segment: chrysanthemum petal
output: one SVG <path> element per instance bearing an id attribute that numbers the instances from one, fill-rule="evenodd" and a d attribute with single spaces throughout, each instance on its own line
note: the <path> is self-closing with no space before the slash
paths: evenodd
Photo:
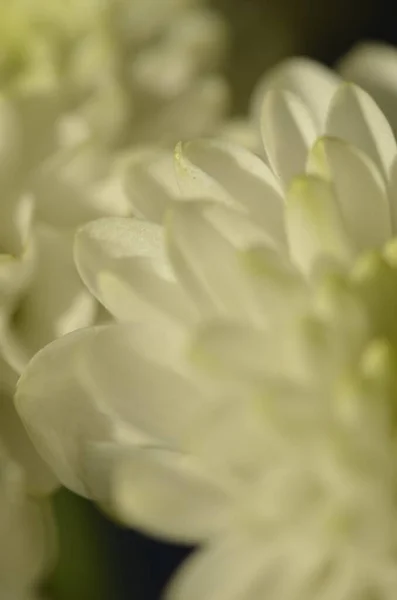
<path id="1" fill-rule="evenodd" d="M 316 128 L 308 110 L 298 97 L 290 92 L 273 90 L 265 96 L 261 121 L 261 133 L 266 152 L 273 170 L 277 173 L 284 186 L 287 188 L 292 178 L 303 173 L 306 162 L 308 151 L 314 142 L 317 134 Z"/>
<path id="2" fill-rule="evenodd" d="M 130 320 L 149 315 L 170 318 L 179 322 L 193 318 L 194 313 L 182 291 L 177 285 L 166 254 L 162 228 L 156 224 L 138 220 L 110 218 L 96 221 L 81 228 L 76 236 L 75 247 L 75 259 L 79 273 L 90 290 L 116 318 Z"/>
<path id="3" fill-rule="evenodd" d="M 85 443 L 91 440 L 107 440 L 111 435 L 112 428 L 109 418 L 95 403 L 95 399 L 88 395 L 82 383 L 81 370 L 81 360 L 86 343 L 97 336 L 97 329 L 74 332 L 48 345 L 35 356 L 26 369 L 18 384 L 16 396 L 16 408 L 38 452 L 54 471 L 62 483 L 79 494 L 85 495 L 86 491 L 82 478 L 81 453 Z"/>
<path id="4" fill-rule="evenodd" d="M 377 167 L 361 150 L 337 138 L 320 138 L 311 151 L 308 163 L 308 171 L 328 179 L 333 185 L 342 218 L 347 233 L 358 252 L 370 248 L 380 248 L 391 236 L 390 210 L 384 181 Z"/>
<path id="5" fill-rule="evenodd" d="M 397 116 L 396 111 L 397 87 L 397 83 L 395 75 L 397 60 L 397 51 L 395 47 L 386 44 L 374 42 L 365 42 L 357 45 L 345 56 L 339 64 L 338 69 L 344 79 L 353 82 L 365 90 L 372 96 L 386 116 L 394 132 L 397 133 Z"/>
<path id="6" fill-rule="evenodd" d="M 95 337 L 91 336 L 92 347 L 87 346 L 84 356 L 79 358 L 85 375 L 85 383 L 93 398 L 98 399 L 126 423 L 149 436 L 173 444 L 183 437 L 185 429 L 205 401 L 205 397 L 188 372 L 182 358 L 184 339 L 176 328 L 170 327 L 162 327 L 155 323 L 114 325 L 104 328 Z"/>
<path id="7" fill-rule="evenodd" d="M 207 470 L 194 457 L 163 449 L 149 448 L 131 448 L 125 452 L 125 457 L 118 461 L 112 474 L 111 491 L 111 508 L 122 521 L 157 537 L 174 540 L 180 543 L 197 543 L 222 530 L 230 516 L 231 494 L 221 477 Z"/>
<path id="8" fill-rule="evenodd" d="M 177 199 L 179 195 L 179 189 L 176 180 L 173 167 L 173 154 L 165 150 L 153 149 L 134 153 L 128 160 L 125 170 L 125 186 L 128 197 L 131 202 L 136 215 L 152 222 L 161 224 L 167 209 L 173 200 Z"/>
<path id="9" fill-rule="evenodd" d="M 244 226 L 244 219 L 236 218 L 235 222 L 233 217 L 236 213 L 223 208 L 218 205 L 204 202 L 180 204 L 172 210 L 168 219 L 168 243 L 169 253 L 177 276 L 203 314 L 216 314 L 223 311 L 235 315 L 245 311 L 250 304 L 249 293 L 244 284 L 243 274 L 236 249 L 262 239 L 266 244 L 266 238 L 260 231 L 246 223 L 247 227 L 240 230 L 236 226 L 240 221 Z"/>
<path id="10" fill-rule="evenodd" d="M 206 198 L 245 210 L 257 224 L 263 227 L 264 231 L 282 247 L 285 243 L 285 233 L 283 219 L 283 207 L 282 190 L 278 182 L 265 163 L 250 151 L 226 141 L 215 140 L 197 140 L 178 145 L 175 154 L 175 162 L 178 183 L 183 194 L 201 199 Z"/>
<path id="11" fill-rule="evenodd" d="M 287 199 L 287 226 L 292 260 L 306 273 L 310 273 L 311 269 L 320 258 L 328 257 L 346 262 L 351 255 L 352 249 L 343 224 L 342 216 L 335 197 L 331 184 L 325 180 L 317 177 L 308 175 L 297 178 L 292 182 Z"/>
<path id="12" fill-rule="evenodd" d="M 37 258 L 39 266 L 28 289 L 19 301 L 13 320 L 9 325 L 9 334 L 14 337 L 17 344 L 21 344 L 25 350 L 28 358 L 45 345 L 54 339 L 79 328 L 91 325 L 94 321 L 96 314 L 96 302 L 84 285 L 75 269 L 72 251 L 72 235 L 68 233 L 62 233 L 50 227 L 42 225 L 36 227 L 37 249 Z"/>
<path id="13" fill-rule="evenodd" d="M 310 59 L 299 57 L 288 59 L 266 74 L 263 80 L 258 85 L 254 95 L 253 107 L 255 114 L 261 114 L 263 99 L 267 91 L 272 90 L 287 91 L 297 96 L 307 106 L 319 132 L 323 129 L 329 104 L 340 80 L 332 71 Z"/>
<path id="14" fill-rule="evenodd" d="M 352 84 L 342 84 L 332 100 L 327 119 L 325 131 L 327 135 L 338 137 L 354 145 L 372 159 L 386 179 L 392 162 L 397 152 L 397 145 L 390 126 L 385 117 L 372 98 L 364 91 Z"/>

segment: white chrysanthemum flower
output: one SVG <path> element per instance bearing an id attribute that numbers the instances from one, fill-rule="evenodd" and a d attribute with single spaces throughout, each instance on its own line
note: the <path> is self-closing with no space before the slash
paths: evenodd
<path id="1" fill-rule="evenodd" d="M 311 290 L 299 272 L 266 245 L 266 239 L 229 209 L 204 203 L 181 205 L 170 211 L 168 235 L 168 260 L 164 254 L 163 230 L 158 225 L 126 220 L 101 220 L 87 227 L 78 237 L 79 264 L 85 280 L 122 323 L 76 332 L 43 349 L 33 360 L 20 381 L 16 404 L 39 451 L 67 486 L 98 501 L 122 521 L 158 536 L 184 542 L 207 542 L 206 549 L 193 558 L 170 589 L 170 597 L 224 598 L 295 597 L 303 589 L 309 598 L 345 598 L 373 591 L 388 599 L 395 584 L 394 545 L 394 433 L 390 418 L 394 405 L 378 376 L 386 377 L 391 357 L 388 344 L 370 340 L 379 333 L 366 318 L 370 312 L 359 291 L 363 278 L 355 272 L 350 283 L 332 274 Z"/>
<path id="2" fill-rule="evenodd" d="M 39 352 L 20 379 L 16 406 L 38 450 L 66 486 L 101 503 L 123 521 L 166 539 L 206 543 L 169 589 L 172 599 L 254 600 L 264 597 L 294 600 L 301 597 L 326 600 L 368 597 L 393 598 L 396 582 L 394 418 L 396 335 L 393 315 L 397 286 L 394 234 L 396 143 L 387 121 L 371 98 L 357 87 L 339 83 L 337 77 L 306 61 L 288 63 L 270 75 L 260 109 L 261 129 L 268 162 L 242 148 L 221 140 L 199 140 L 177 146 L 174 163 L 166 151 L 136 153 L 128 167 L 126 187 L 138 215 L 146 220 L 102 219 L 82 228 L 76 238 L 76 263 L 86 286 L 120 323 L 72 333 Z"/>

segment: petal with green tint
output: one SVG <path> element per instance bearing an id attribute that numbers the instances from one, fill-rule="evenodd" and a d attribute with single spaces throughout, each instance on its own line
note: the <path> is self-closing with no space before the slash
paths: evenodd
<path id="1" fill-rule="evenodd" d="M 248 314 L 252 303 L 237 249 L 251 242 L 258 241 L 265 236 L 236 212 L 225 209 L 216 204 L 201 202 L 179 204 L 170 212 L 167 225 L 169 254 L 175 271 L 179 280 L 202 313 L 208 315 L 223 313 L 231 315 Z M 242 223 L 242 230 L 237 226 Z"/>
<path id="2" fill-rule="evenodd" d="M 264 100 L 261 118 L 261 133 L 266 152 L 273 170 L 279 177 L 286 188 L 294 177 L 303 173 L 306 164 L 307 154 L 317 135 L 316 128 L 308 110 L 298 97 L 289 92 L 272 90 L 268 92 Z"/>
<path id="3" fill-rule="evenodd" d="M 136 215 L 155 223 L 162 223 L 167 209 L 173 201 L 179 197 L 179 190 L 175 177 L 172 153 L 162 150 L 147 150 L 149 151 L 138 152 L 128 159 L 124 175 L 124 183 L 128 197 Z"/>
<path id="4" fill-rule="evenodd" d="M 346 231 L 356 250 L 360 252 L 367 249 L 380 248 L 391 236 L 390 211 L 386 188 L 382 177 L 377 167 L 361 150 L 337 138 L 319 138 L 308 157 L 308 170 L 314 174 L 324 177 L 332 183 L 340 211 Z"/>
<path id="5" fill-rule="evenodd" d="M 286 215 L 288 236 L 292 260 L 302 269 L 304 273 L 309 274 L 318 260 L 327 257 L 346 263 L 352 255 L 351 244 L 344 226 L 342 216 L 331 184 L 325 180 L 315 176 L 308 175 L 296 178 L 292 183 L 287 196 L 287 204 Z"/>
<path id="6" fill-rule="evenodd" d="M 275 177 L 265 163 L 257 156 L 245 149 L 226 141 L 216 140 L 195 140 L 178 146 L 176 153 L 176 167 L 178 182 L 183 193 L 191 193 L 200 199 L 207 198 L 224 203 L 237 208 L 243 209 L 281 247 L 285 244 L 285 232 L 283 216 L 283 195 L 282 190 Z"/>
<path id="7" fill-rule="evenodd" d="M 367 155 L 378 166 L 383 176 L 387 179 L 390 167 L 397 152 L 397 145 L 390 126 L 387 120 L 372 98 L 365 92 L 352 84 L 343 84 L 339 88 L 331 103 L 325 129 L 326 134 L 340 138 L 354 145 Z"/>

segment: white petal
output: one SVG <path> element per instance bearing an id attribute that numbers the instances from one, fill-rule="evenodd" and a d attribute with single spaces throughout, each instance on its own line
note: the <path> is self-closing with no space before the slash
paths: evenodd
<path id="1" fill-rule="evenodd" d="M 87 342 L 99 332 L 95 329 L 73 332 L 51 344 L 36 354 L 26 369 L 18 384 L 15 403 L 17 410 L 38 452 L 49 465 L 63 484 L 83 496 L 86 492 L 82 478 L 81 455 L 84 444 L 92 440 L 106 440 L 111 438 L 112 424 L 104 412 L 87 393 L 82 383 L 81 362 Z"/>
<path id="2" fill-rule="evenodd" d="M 179 279 L 201 312 L 208 314 L 218 314 L 224 312 L 235 315 L 240 313 L 249 314 L 250 301 L 245 288 L 242 270 L 236 248 L 235 234 L 239 220 L 238 214 L 233 213 L 236 217 L 232 230 L 228 229 L 229 221 L 221 217 L 228 212 L 218 205 L 202 202 L 192 202 L 178 205 L 169 213 L 168 224 L 169 254 Z M 243 242 L 252 239 L 252 231 L 248 230 L 248 236 Z"/>
<path id="3" fill-rule="evenodd" d="M 113 509 L 118 517 L 125 523 L 158 537 L 184 543 L 196 543 L 222 530 L 230 516 L 230 493 L 219 474 L 213 473 L 204 469 L 202 464 L 190 456 L 167 450 L 144 448 L 132 448 L 126 452 L 126 456 L 115 465 L 112 477 L 111 489 Z"/>
<path id="4" fill-rule="evenodd" d="M 359 88 L 351 84 L 342 84 L 334 96 L 330 106 L 325 130 L 327 134 L 340 138 L 354 145 L 371 158 L 380 169 L 386 180 L 392 162 L 397 152 L 397 146 L 390 126 L 385 117 L 370 96 Z"/>
<path id="5" fill-rule="evenodd" d="M 20 300 L 13 321 L 10 325 L 10 333 L 25 350 L 28 357 L 54 339 L 81 327 L 87 326 L 93 323 L 96 312 L 96 303 L 94 299 L 85 287 L 76 271 L 73 259 L 72 246 L 73 238 L 71 234 L 64 234 L 43 225 L 36 230 L 38 251 L 37 260 L 37 269 L 33 279 L 28 289 Z"/>
<path id="6" fill-rule="evenodd" d="M 258 399 L 260 393 L 249 386 L 243 386 L 235 380 L 230 379 L 227 386 L 220 390 L 219 397 L 207 405 L 203 405 L 202 409 L 187 431 L 184 446 L 188 452 L 198 457 L 211 468 L 222 473 L 236 492 L 244 494 L 249 484 L 253 481 L 267 468 L 272 465 L 273 457 L 269 452 L 271 441 L 269 430 L 268 416 Z"/>
<path id="7" fill-rule="evenodd" d="M 164 233 L 162 227 L 154 223 L 130 219 L 107 218 L 89 224 L 79 230 L 75 239 L 75 261 L 81 277 L 89 289 L 114 316 L 121 320 L 130 320 L 150 316 L 154 318 L 166 318 L 180 323 L 194 318 L 194 313 L 183 292 L 177 285 L 172 269 L 165 252 Z"/>
<path id="8" fill-rule="evenodd" d="M 384 181 L 377 167 L 365 154 L 355 147 L 336 138 L 321 138 L 313 148 L 309 157 L 308 170 L 329 180 L 333 185 L 345 228 L 349 237 L 354 243 L 354 247 L 360 252 L 364 250 L 381 247 L 391 236 L 390 210 Z"/>
<path id="9" fill-rule="evenodd" d="M 317 134 L 316 128 L 308 110 L 298 97 L 288 91 L 268 91 L 264 99 L 261 118 L 261 130 L 264 146 L 272 168 L 279 177 L 286 188 L 293 177 L 303 173 L 306 162 L 308 150 L 313 144 Z"/>
<path id="10" fill-rule="evenodd" d="M 260 394 L 263 389 L 270 396 L 271 382 L 283 382 L 286 390 L 292 381 L 297 385 L 313 376 L 310 370 L 313 361 L 310 362 L 310 352 L 314 344 L 309 338 L 310 325 L 305 318 L 305 313 L 295 313 L 295 307 L 292 305 L 290 313 L 282 316 L 281 321 L 277 313 L 273 314 L 266 327 L 260 328 L 251 326 L 247 323 L 239 323 L 218 319 L 201 327 L 193 341 L 191 356 L 210 375 L 226 381 L 226 390 L 231 385 L 234 389 L 251 390 L 251 394 Z M 316 343 L 316 350 L 320 350 L 320 343 Z"/>
<path id="11" fill-rule="evenodd" d="M 330 184 L 324 180 L 313 176 L 304 176 L 294 180 L 289 191 L 287 199 L 287 228 L 292 260 L 301 268 L 304 273 L 309 273 L 320 258 L 329 257 L 346 263 L 352 254 L 351 245 L 344 229 L 342 218 L 337 201 Z"/>
<path id="12" fill-rule="evenodd" d="M 242 253 L 242 259 L 249 286 L 253 289 L 258 312 L 258 324 L 267 325 L 280 317 L 284 317 L 289 314 L 301 312 L 307 304 L 307 289 L 306 284 L 300 272 L 291 261 L 289 256 L 282 256 L 271 248 L 258 244 L 249 248 Z"/>
<path id="13" fill-rule="evenodd" d="M 223 188 L 222 183 L 218 181 L 218 168 L 215 172 L 216 176 L 214 177 L 211 171 L 207 174 L 205 162 L 202 166 L 199 161 L 192 160 L 189 154 L 189 148 L 192 142 L 179 143 L 176 147 L 174 153 L 177 182 L 181 192 L 182 196 L 188 199 L 208 199 L 220 202 L 229 206 L 235 206 L 235 202 L 228 192 Z M 200 145 L 205 144 L 204 149 L 208 148 L 209 141 L 199 141 Z M 196 146 L 198 142 L 193 142 Z"/>
<path id="14" fill-rule="evenodd" d="M 178 146 L 175 153 L 177 178 L 183 194 L 187 194 L 200 199 L 207 198 L 238 208 L 244 209 L 258 225 L 262 227 L 269 237 L 282 247 L 285 243 L 285 234 L 283 216 L 283 197 L 281 188 L 276 179 L 262 160 L 248 150 L 223 140 L 196 140 Z"/>
<path id="15" fill-rule="evenodd" d="M 329 104 L 340 80 L 333 72 L 322 65 L 306 58 L 292 58 L 285 61 L 266 74 L 262 81 L 258 85 L 253 97 L 253 109 L 259 120 L 262 108 L 263 99 L 267 91 L 271 90 L 288 91 L 299 97 L 308 110 L 314 121 L 319 132 L 323 129 Z"/>
<path id="16" fill-rule="evenodd" d="M 172 152 L 155 149 L 136 152 L 128 161 L 125 171 L 125 185 L 127 194 L 132 204 L 135 214 L 149 221 L 162 224 L 165 213 L 170 203 L 179 197 L 179 190 L 175 177 Z"/>
<path id="17" fill-rule="evenodd" d="M 338 69 L 343 78 L 356 84 L 362 88 L 371 95 L 384 113 L 389 121 L 395 133 L 397 132 L 397 114 L 396 110 L 397 90 L 396 72 L 397 58 L 397 52 L 395 47 L 380 43 L 375 43 L 361 43 L 354 47 L 342 60 L 339 64 Z"/>
<path id="18" fill-rule="evenodd" d="M 200 328 L 193 347 L 193 358 L 212 374 L 216 374 L 238 382 L 244 380 L 249 382 L 253 385 L 260 383 L 271 372 L 275 370 L 285 371 L 284 357 L 277 352 L 277 344 L 270 333 L 242 323 L 217 320 Z M 293 366 L 287 362 L 289 370 Z"/>
<path id="19" fill-rule="evenodd" d="M 121 419 L 151 437 L 177 444 L 183 437 L 186 428 L 207 400 L 188 372 L 182 357 L 184 338 L 172 327 L 162 328 L 155 323 L 114 325 L 104 328 L 92 340 L 93 344 L 91 348 L 87 347 L 84 358 L 80 358 L 86 385 L 90 390 L 91 396 L 99 400 Z"/>
<path id="20" fill-rule="evenodd" d="M 261 147 L 261 143 L 259 134 L 253 124 L 248 118 L 244 119 L 234 117 L 236 118 L 230 119 L 223 124 L 217 134 L 223 139 L 243 147 L 255 153 L 259 154 Z"/>

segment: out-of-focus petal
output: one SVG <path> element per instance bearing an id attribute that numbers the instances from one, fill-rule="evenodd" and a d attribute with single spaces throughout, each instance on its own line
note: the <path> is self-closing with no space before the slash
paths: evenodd
<path id="1" fill-rule="evenodd" d="M 47 346 L 36 355 L 25 370 L 18 384 L 16 396 L 16 408 L 38 452 L 54 471 L 62 483 L 77 493 L 86 495 L 81 458 L 84 445 L 91 440 L 108 440 L 112 434 L 112 422 L 107 414 L 85 390 L 81 363 L 87 342 L 99 334 L 96 329 L 78 331 L 64 337 Z"/>
<path id="2" fill-rule="evenodd" d="M 359 252 L 371 248 L 380 248 L 392 235 L 389 205 L 385 183 L 376 165 L 359 149 L 336 138 L 320 138 L 310 153 L 308 164 L 308 171 L 327 179 L 333 184 L 336 198 L 347 234 Z"/>
<path id="3" fill-rule="evenodd" d="M 24 295 L 20 298 L 18 307 L 9 326 L 10 334 L 15 337 L 16 343 L 21 345 L 28 359 L 35 352 L 54 339 L 79 328 L 92 324 L 95 318 L 96 304 L 94 299 L 84 286 L 75 268 L 72 251 L 72 235 L 68 233 L 61 233 L 47 226 L 41 225 L 36 228 L 38 253 L 37 266 L 30 284 Z"/>
<path id="4" fill-rule="evenodd" d="M 164 232 L 159 225 L 138 220 L 110 218 L 96 221 L 84 227 L 77 233 L 75 245 L 75 259 L 79 273 L 89 289 L 117 319 L 137 320 L 140 316 L 150 315 L 182 322 L 193 319 L 194 313 L 190 304 L 177 284 L 165 250 Z"/>
<path id="5" fill-rule="evenodd" d="M 130 526 L 134 526 L 152 535 L 184 543 L 196 543 L 220 531 L 230 519 L 232 493 L 223 480 L 191 456 L 164 449 L 135 447 L 126 450 L 124 457 L 116 461 L 111 478 L 111 496 L 110 507 L 117 517 Z"/>
<path id="6" fill-rule="evenodd" d="M 267 91 L 272 90 L 287 91 L 296 95 L 307 106 L 319 132 L 323 129 L 330 101 L 340 81 L 339 77 L 325 67 L 309 59 L 296 57 L 288 59 L 265 75 L 263 79 L 258 85 L 253 97 L 253 105 L 254 113 L 259 117 L 262 107 L 263 99 Z"/>
<path id="7" fill-rule="evenodd" d="M 236 316 L 251 307 L 250 294 L 246 288 L 244 276 L 237 249 L 241 249 L 261 240 L 265 243 L 268 241 L 265 235 L 254 227 L 244 227 L 244 220 L 237 217 L 234 222 L 235 212 L 212 203 L 200 202 L 192 202 L 183 204 L 179 203 L 170 213 L 168 220 L 168 242 L 169 254 L 177 276 L 202 314 L 208 316 L 225 312 Z M 237 228 L 240 222 L 242 229 Z"/>
<path id="8" fill-rule="evenodd" d="M 285 245 L 285 234 L 283 216 L 283 203 L 281 187 L 270 170 L 260 158 L 243 148 L 226 141 L 218 140 L 197 140 L 177 146 L 175 154 L 175 163 L 178 183 L 184 197 L 207 198 L 229 206 L 244 210 L 254 222 L 261 226 L 268 237 L 281 247 Z"/>
<path id="9" fill-rule="evenodd" d="M 126 192 L 136 215 L 155 223 L 162 224 L 165 213 L 171 203 L 179 197 L 179 192 L 173 168 L 173 156 L 170 151 L 155 149 L 145 150 L 136 152 L 127 160 L 124 176 Z"/>
<path id="10" fill-rule="evenodd" d="M 377 42 L 365 42 L 359 44 L 352 49 L 348 54 L 343 57 L 338 66 L 338 70 L 344 79 L 352 82 L 359 86 L 366 91 L 372 96 L 386 116 L 394 132 L 397 133 L 397 114 L 396 110 L 397 84 L 395 75 L 397 60 L 397 52 L 395 48 L 391 46 Z"/>
<path id="11" fill-rule="evenodd" d="M 308 175 L 297 178 L 292 182 L 287 199 L 287 228 L 292 260 L 301 268 L 304 273 L 310 273 L 316 262 L 325 255 L 346 263 L 352 254 L 350 241 L 345 230 L 340 210 L 331 184 L 325 180 L 317 177 Z"/>
<path id="12" fill-rule="evenodd" d="M 268 92 L 264 100 L 261 121 L 261 129 L 264 146 L 272 168 L 278 175 L 284 186 L 287 188 L 292 178 L 303 173 L 309 149 L 313 144 L 317 134 L 316 128 L 308 110 L 298 97 L 289 92 L 273 90 Z"/>
<path id="13" fill-rule="evenodd" d="M 329 110 L 325 130 L 326 134 L 340 138 L 354 145 L 367 155 L 380 169 L 387 180 L 390 167 L 397 153 L 397 145 L 390 126 L 385 117 L 372 98 L 365 92 L 352 84 L 342 84 L 333 98 Z"/>

